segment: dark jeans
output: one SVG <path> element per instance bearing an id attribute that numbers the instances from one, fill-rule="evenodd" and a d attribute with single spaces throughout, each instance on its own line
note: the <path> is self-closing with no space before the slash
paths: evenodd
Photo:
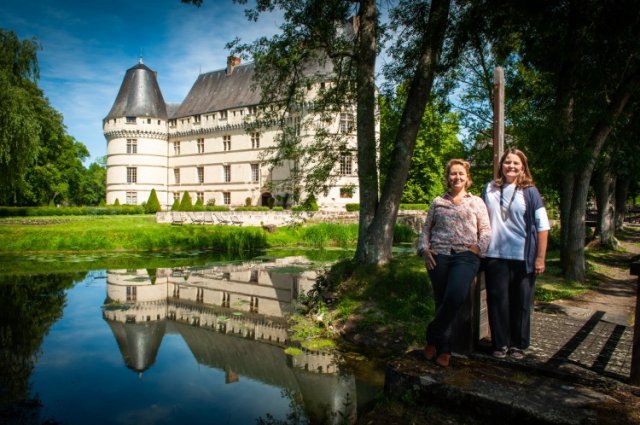
<path id="1" fill-rule="evenodd" d="M 535 285 L 535 273 L 527 274 L 524 261 L 487 258 L 485 273 L 489 321 L 493 348 L 497 350 L 503 347 L 513 347 L 526 350 L 530 344 L 530 317 Z"/>
<path id="2" fill-rule="evenodd" d="M 427 328 L 427 343 L 435 346 L 438 353 L 450 353 L 451 326 L 459 311 L 469 294 L 471 284 L 478 271 L 481 259 L 469 250 L 449 255 L 439 254 L 435 256 L 436 266 L 434 270 L 430 270 L 429 274 L 434 292 L 436 310 L 434 318 Z"/>

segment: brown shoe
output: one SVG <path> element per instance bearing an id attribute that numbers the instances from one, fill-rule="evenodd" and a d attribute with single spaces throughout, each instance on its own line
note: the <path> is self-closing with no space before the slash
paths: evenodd
<path id="1" fill-rule="evenodd" d="M 425 358 L 429 361 L 433 360 L 436 354 L 436 347 L 433 345 L 427 345 L 424 349 L 424 354 Z"/>
<path id="2" fill-rule="evenodd" d="M 441 353 L 436 359 L 436 363 L 440 366 L 445 368 L 449 366 L 451 354 L 449 353 Z"/>

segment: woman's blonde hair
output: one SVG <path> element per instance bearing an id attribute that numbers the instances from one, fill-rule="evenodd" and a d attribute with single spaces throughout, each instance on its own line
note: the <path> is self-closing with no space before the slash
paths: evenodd
<path id="1" fill-rule="evenodd" d="M 505 151 L 502 157 L 501 157 L 498 169 L 498 177 L 494 181 L 496 186 L 501 187 L 505 184 L 505 181 L 503 171 L 503 165 L 508 155 L 512 154 L 518 156 L 523 166 L 523 171 L 516 181 L 516 187 L 523 188 L 534 186 L 534 182 L 531 174 L 526 155 L 520 150 L 514 147 L 511 147 Z"/>
<path id="2" fill-rule="evenodd" d="M 455 158 L 449 160 L 446 166 L 445 174 L 445 178 L 447 187 L 450 187 L 449 176 L 450 171 L 452 166 L 457 165 L 461 165 L 465 169 L 467 176 L 467 181 L 465 185 L 465 189 L 470 187 L 473 181 L 472 181 L 470 173 L 470 164 L 468 161 L 461 159 Z"/>

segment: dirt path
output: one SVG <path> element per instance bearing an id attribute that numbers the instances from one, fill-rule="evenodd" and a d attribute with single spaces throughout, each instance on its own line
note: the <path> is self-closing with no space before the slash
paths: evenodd
<path id="1" fill-rule="evenodd" d="M 621 250 L 600 256 L 597 262 L 596 272 L 602 282 L 598 287 L 572 299 L 560 300 L 553 303 L 557 305 L 577 308 L 573 315 L 581 315 L 588 316 L 594 312 L 599 311 L 606 313 L 603 320 L 622 325 L 629 326 L 633 325 L 636 300 L 636 290 L 638 278 L 630 275 L 630 264 L 633 259 L 637 260 L 640 253 L 640 226 L 628 226 L 620 237 Z"/>

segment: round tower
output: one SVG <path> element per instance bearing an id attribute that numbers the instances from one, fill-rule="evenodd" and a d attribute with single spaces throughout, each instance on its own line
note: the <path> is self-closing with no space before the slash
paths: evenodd
<path id="1" fill-rule="evenodd" d="M 120 204 L 140 205 L 148 200 L 151 190 L 155 189 L 159 200 L 166 208 L 167 188 L 168 118 L 166 105 L 158 84 L 156 72 L 143 64 L 141 59 L 138 64 L 127 70 L 114 104 L 103 121 L 103 132 L 107 142 L 106 202 L 113 205 L 117 198 Z"/>

